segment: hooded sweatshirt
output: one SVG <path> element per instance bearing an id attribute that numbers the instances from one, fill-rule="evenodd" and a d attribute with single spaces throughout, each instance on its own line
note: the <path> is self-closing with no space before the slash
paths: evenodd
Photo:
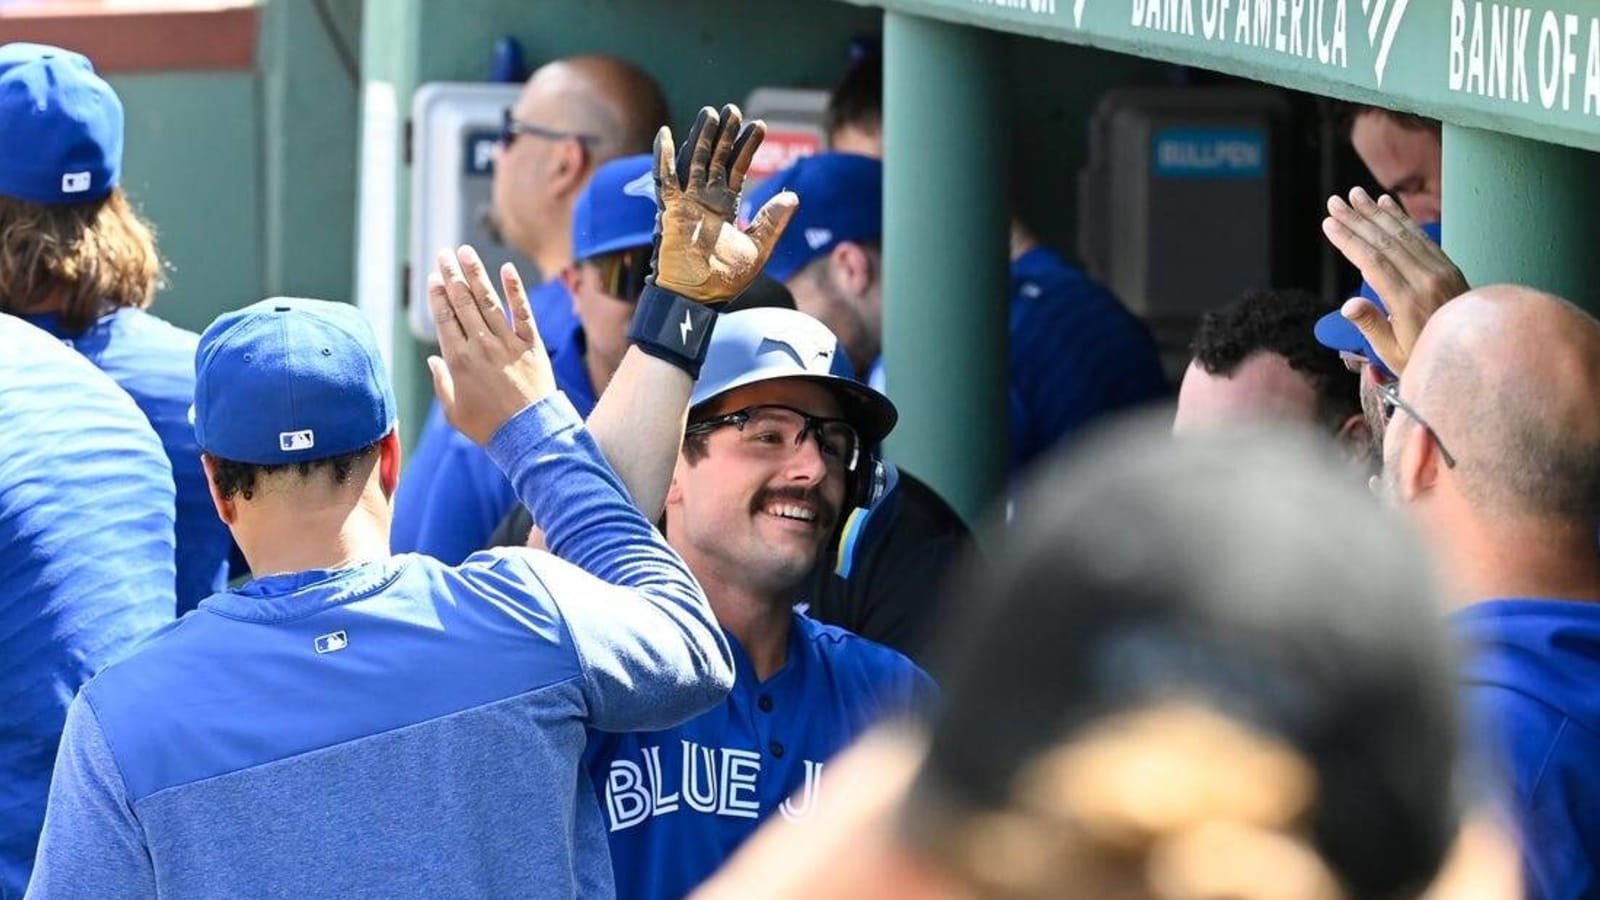
<path id="1" fill-rule="evenodd" d="M 1463 691 L 1470 722 L 1480 738 L 1474 745 L 1487 749 L 1501 768 L 1507 801 L 1523 847 L 1527 897 L 1550 900 L 1600 895 L 1600 780 L 1594 776 L 1595 761 L 1600 759 L 1600 604 L 1554 599 L 1502 599 L 1476 604 L 1456 614 L 1453 621 L 1464 642 Z"/>

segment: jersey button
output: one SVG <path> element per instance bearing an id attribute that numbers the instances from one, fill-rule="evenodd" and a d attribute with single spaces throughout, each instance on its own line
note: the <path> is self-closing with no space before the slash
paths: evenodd
<path id="1" fill-rule="evenodd" d="M 771 712 L 774 706 L 772 698 L 768 695 L 761 695 L 758 700 L 758 708 L 763 712 Z"/>
<path id="2" fill-rule="evenodd" d="M 774 758 L 783 758 L 785 751 L 785 747 L 778 741 L 774 740 L 769 743 L 769 749 Z"/>

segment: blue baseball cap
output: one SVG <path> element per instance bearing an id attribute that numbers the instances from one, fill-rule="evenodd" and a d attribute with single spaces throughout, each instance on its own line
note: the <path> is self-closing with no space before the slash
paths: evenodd
<path id="1" fill-rule="evenodd" d="M 817 319 L 792 309 L 765 307 L 744 309 L 719 316 L 690 399 L 691 410 L 737 388 L 773 379 L 798 378 L 813 381 L 834 394 L 846 418 L 869 446 L 877 444 L 893 429 L 899 414 L 889 398 L 857 380 L 834 334 Z"/>
<path id="2" fill-rule="evenodd" d="M 612 160 L 598 167 L 574 205 L 572 239 L 574 260 L 581 261 L 616 251 L 651 246 L 653 239 L 657 210 L 652 155 L 642 154 Z"/>
<path id="3" fill-rule="evenodd" d="M 1314 334 L 1319 343 L 1331 349 L 1362 354 L 1386 373 L 1391 374 L 1371 345 L 1356 326 L 1343 316 L 1338 309 L 1323 316 L 1314 327 Z M 1387 308 L 1370 283 L 1363 281 L 1360 287 L 1360 295 L 1374 304 L 1379 311 L 1387 315 Z M 1439 223 L 1428 223 L 1421 226 L 1423 231 L 1436 243 L 1441 242 L 1441 228 Z"/>
<path id="4" fill-rule="evenodd" d="M 764 269 L 767 275 L 785 282 L 813 260 L 830 252 L 840 242 L 878 242 L 882 235 L 882 162 L 875 158 L 847 153 L 824 153 L 806 157 L 767 178 L 747 194 L 741 218 L 749 221 L 768 200 L 785 189 L 799 195 L 799 206 Z"/>
<path id="5" fill-rule="evenodd" d="M 122 157 L 124 112 L 120 101 L 110 86 L 96 74 L 90 61 L 83 55 L 52 46 L 28 43 L 0 44 L 0 194 L 41 204 L 76 204 L 104 199 L 118 183 Z"/>
<path id="6" fill-rule="evenodd" d="M 230 461 L 260 465 L 276 465 L 317 460 L 353 452 L 378 441 L 396 427 L 396 403 L 371 329 L 358 309 L 348 304 L 296 298 L 271 298 L 218 317 L 201 337 L 196 353 L 196 379 L 193 418 L 198 444 L 207 454 Z"/>

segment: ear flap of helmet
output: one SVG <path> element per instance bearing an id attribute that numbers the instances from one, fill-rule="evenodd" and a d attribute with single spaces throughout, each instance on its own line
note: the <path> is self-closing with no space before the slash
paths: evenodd
<path id="1" fill-rule="evenodd" d="M 868 452 L 852 484 L 849 501 L 851 509 L 836 532 L 834 550 L 834 573 L 840 577 L 848 579 L 855 568 L 857 560 L 877 541 L 880 532 L 888 528 L 894 502 L 894 488 L 898 481 L 898 469 L 880 460 L 876 453 Z"/>

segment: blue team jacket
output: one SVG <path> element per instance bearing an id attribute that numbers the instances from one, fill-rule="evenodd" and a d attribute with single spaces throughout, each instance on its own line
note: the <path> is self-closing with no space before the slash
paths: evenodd
<path id="1" fill-rule="evenodd" d="M 1097 416 L 1167 397 L 1169 388 L 1155 344 L 1147 328 L 1106 289 L 1050 250 L 1037 247 L 1013 261 L 1010 270 L 1008 396 L 1009 465 L 1012 476 Z M 868 381 L 881 391 L 885 388 L 881 359 L 870 370 Z"/>
<path id="2" fill-rule="evenodd" d="M 194 356 L 199 337 L 138 309 L 123 308 L 103 316 L 81 335 L 65 335 L 57 315 L 29 316 L 30 321 L 68 343 L 119 384 L 145 414 L 160 439 L 171 464 L 177 499 L 176 614 L 188 612 L 202 599 L 226 586 L 229 556 L 233 543 L 229 530 L 217 514 L 208 490 L 190 414 L 195 380 Z"/>
<path id="3" fill-rule="evenodd" d="M 0 314 L 0 418 L 6 433 L 0 444 L 0 898 L 18 898 L 26 885 L 44 815 L 50 775 L 70 700 L 94 673 L 173 618 L 174 491 L 169 465 L 154 431 L 131 399 L 111 379 L 50 335 L 9 315 Z"/>
<path id="4" fill-rule="evenodd" d="M 95 898 L 607 896 L 613 889 L 601 813 L 579 767 L 588 726 L 623 731 L 671 727 L 723 700 L 734 677 L 729 649 L 698 586 L 681 560 L 634 507 L 567 402 L 557 395 L 520 413 L 496 435 L 489 449 L 538 516 L 555 555 L 519 548 L 488 551 L 453 569 L 427 556 L 403 555 L 341 570 L 270 576 L 212 598 L 89 682 L 71 707 L 29 897 Z"/>
<path id="5" fill-rule="evenodd" d="M 1455 614 L 1453 622 L 1464 645 L 1463 684 L 1469 721 L 1505 775 L 1506 798 L 1523 844 L 1526 896 L 1548 900 L 1600 895 L 1600 784 L 1595 767 L 1600 750 L 1600 605 L 1549 599 L 1507 599 L 1477 604 Z"/>
<path id="6" fill-rule="evenodd" d="M 762 683 L 736 639 L 729 638 L 736 666 L 735 688 L 724 703 L 673 729 L 625 734 L 592 733 L 585 763 L 609 833 L 618 898 L 681 898 L 710 875 L 772 814 L 801 820 L 827 801 L 826 762 L 874 722 L 887 715 L 911 712 L 930 704 L 935 693 L 931 680 L 907 658 L 890 649 L 795 612 L 792 620 L 786 665 Z"/>
<path id="7" fill-rule="evenodd" d="M 483 449 L 459 433 L 445 419 L 441 406 L 434 400 L 395 499 L 395 517 L 392 542 L 395 551 L 424 553 L 449 564 L 458 563 L 471 553 L 488 546 L 490 536 L 518 500 L 509 482 Z M 562 390 L 582 417 L 587 418 L 597 400 L 584 365 L 582 332 L 572 308 L 572 298 L 558 278 L 539 285 L 530 298 L 540 334 L 550 352 L 558 389 Z"/>

